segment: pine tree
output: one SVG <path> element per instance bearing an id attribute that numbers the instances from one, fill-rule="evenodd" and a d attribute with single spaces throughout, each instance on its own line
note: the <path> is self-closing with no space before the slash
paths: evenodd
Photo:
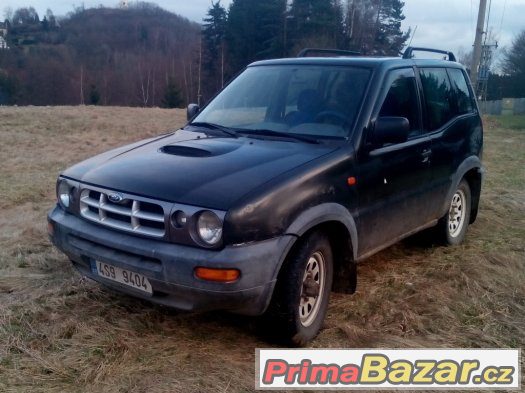
<path id="1" fill-rule="evenodd" d="M 203 76 L 203 94 L 205 98 L 208 98 L 224 86 L 225 62 L 225 41 L 227 17 L 226 9 L 221 5 L 219 0 L 211 5 L 205 18 L 202 31 L 203 49 L 203 62 L 202 66 Z"/>
<path id="2" fill-rule="evenodd" d="M 17 80 L 13 77 L 8 75 L 7 72 L 0 70 L 0 105 L 11 105 L 16 103 L 17 84 Z"/>
<path id="3" fill-rule="evenodd" d="M 293 41 L 294 49 L 296 52 L 305 47 L 336 48 L 343 48 L 343 13 L 341 4 L 339 0 L 294 0 L 292 4 L 291 13 L 293 21 L 291 35 Z"/>
<path id="4" fill-rule="evenodd" d="M 363 54 L 368 55 L 392 55 L 397 56 L 404 46 L 410 34 L 410 30 L 406 33 L 401 30 L 401 22 L 406 18 L 403 14 L 404 2 L 399 0 L 349 0 L 344 24 L 346 41 L 346 46 L 351 49 L 359 51 Z"/>
<path id="5" fill-rule="evenodd" d="M 231 72 L 235 73 L 251 62 L 257 60 L 283 56 L 284 50 L 284 27 L 286 15 L 286 0 L 234 0 L 229 8 L 226 39 L 227 40 Z"/>
<path id="6" fill-rule="evenodd" d="M 378 7 L 378 23 L 376 29 L 375 41 L 373 47 L 374 54 L 381 55 L 387 55 L 398 56 L 410 35 L 410 31 L 404 33 L 401 29 L 401 23 L 405 18 L 403 12 L 404 2 L 397 0 L 380 0 Z"/>
<path id="7" fill-rule="evenodd" d="M 100 94 L 95 85 L 92 84 L 90 88 L 89 99 L 90 104 L 93 105 L 98 105 L 100 102 Z"/>
<path id="8" fill-rule="evenodd" d="M 181 96 L 181 92 L 174 79 L 173 78 L 169 78 L 164 95 L 162 102 L 162 106 L 165 108 L 178 108 L 182 106 L 183 102 Z"/>
<path id="9" fill-rule="evenodd" d="M 46 16 L 44 16 L 43 20 L 41 22 L 42 29 L 45 31 L 49 30 L 49 23 Z"/>
<path id="10" fill-rule="evenodd" d="M 56 28 L 57 27 L 56 18 L 53 13 L 51 9 L 47 9 L 46 14 L 46 18 L 49 24 L 49 28 L 52 29 Z"/>

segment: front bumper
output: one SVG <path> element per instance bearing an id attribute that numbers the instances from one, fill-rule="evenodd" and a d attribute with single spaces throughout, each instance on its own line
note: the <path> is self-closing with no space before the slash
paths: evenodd
<path id="1" fill-rule="evenodd" d="M 280 266 L 294 240 L 294 236 L 283 236 L 264 241 L 235 246 L 228 246 L 221 250 L 210 250 L 174 244 L 156 240 L 143 238 L 112 230 L 89 222 L 66 212 L 58 206 L 48 214 L 48 219 L 53 227 L 52 240 L 56 247 L 66 254 L 80 273 L 117 290 L 161 304 L 188 311 L 201 310 L 227 310 L 246 315 L 260 315 L 266 310 L 271 296 Z M 93 272 L 92 263 L 97 259 L 109 264 L 142 274 L 148 278 L 154 291 L 152 296 L 104 278 Z M 234 283 L 219 283 L 200 280 L 193 275 L 196 266 L 215 268 L 231 268 L 240 269 L 241 277 Z"/>

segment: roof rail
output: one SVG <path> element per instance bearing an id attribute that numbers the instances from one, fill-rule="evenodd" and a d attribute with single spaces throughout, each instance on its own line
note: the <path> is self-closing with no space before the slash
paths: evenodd
<path id="1" fill-rule="evenodd" d="M 330 49 L 310 48 L 306 48 L 302 50 L 301 50 L 297 56 L 298 57 L 308 57 L 309 52 L 310 53 L 331 54 L 341 56 L 360 56 L 361 54 L 360 52 L 354 51 L 343 50 L 335 49 Z"/>
<path id="2" fill-rule="evenodd" d="M 448 60 L 453 62 L 457 61 L 455 56 L 452 52 L 436 49 L 420 47 L 409 47 L 411 46 L 407 47 L 402 57 L 404 59 L 409 59 L 413 58 L 413 52 L 416 51 L 420 51 L 444 54 L 448 56 Z"/>

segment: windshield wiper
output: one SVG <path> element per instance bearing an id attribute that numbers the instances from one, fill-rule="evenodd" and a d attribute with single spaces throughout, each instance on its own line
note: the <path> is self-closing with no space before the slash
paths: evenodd
<path id="1" fill-rule="evenodd" d="M 239 136 L 238 132 L 235 131 L 230 128 L 225 127 L 217 124 L 205 122 L 193 122 L 188 124 L 191 126 L 206 128 L 208 129 L 215 130 L 219 131 L 234 138 L 238 138 Z"/>
<path id="2" fill-rule="evenodd" d="M 265 129 L 242 129 L 242 132 L 248 134 L 252 134 L 281 137 L 293 139 L 304 142 L 312 144 L 319 144 L 318 140 L 314 138 L 299 134 L 290 133 L 271 130 Z"/>

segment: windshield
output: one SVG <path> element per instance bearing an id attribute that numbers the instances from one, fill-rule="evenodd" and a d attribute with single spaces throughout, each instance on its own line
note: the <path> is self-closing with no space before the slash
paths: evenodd
<path id="1" fill-rule="evenodd" d="M 278 66 L 257 66 L 248 68 L 230 84 L 195 118 L 194 122 L 208 123 L 234 128 L 238 131 L 251 132 L 267 130 L 283 133 L 310 135 L 318 137 L 347 137 L 357 115 L 370 75 L 370 69 L 344 66 L 280 65 Z"/>

